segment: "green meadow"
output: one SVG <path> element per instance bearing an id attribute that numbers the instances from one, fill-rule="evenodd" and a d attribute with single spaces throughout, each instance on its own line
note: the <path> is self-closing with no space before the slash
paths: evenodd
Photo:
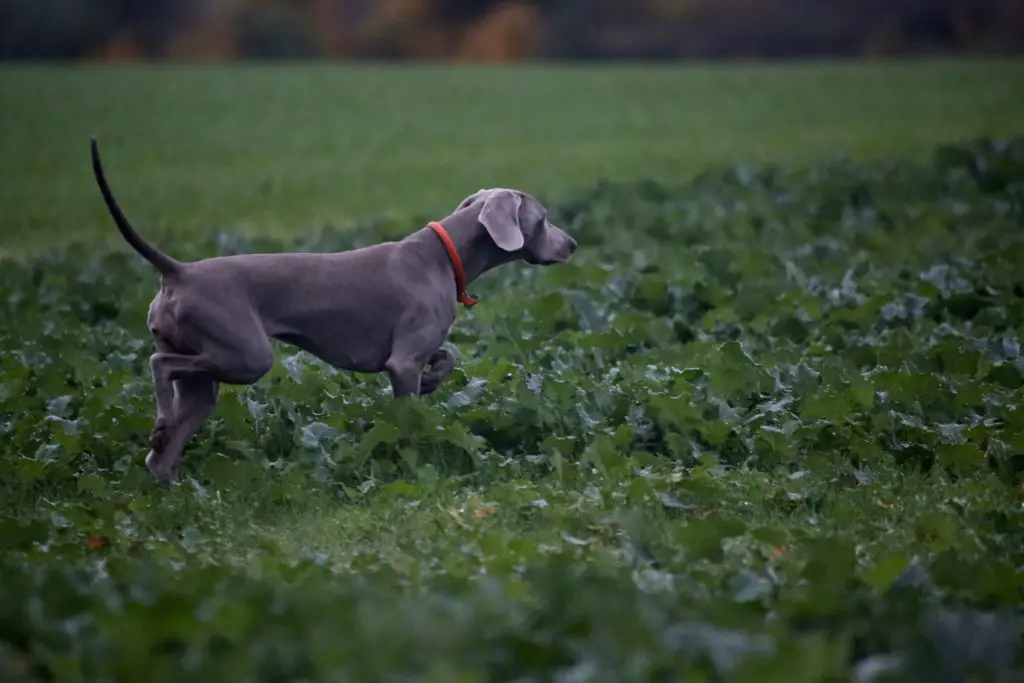
<path id="1" fill-rule="evenodd" d="M 227 67 L 0 67 L 0 677 L 4 681 L 507 682 L 1000 682 L 1024 678 L 1024 280 L 1024 63 L 951 61 L 757 66 L 533 66 L 517 68 L 267 66 Z M 394 402 L 385 377 L 343 373 L 282 344 L 272 372 L 254 386 L 224 386 L 217 410 L 186 451 L 181 483 L 159 488 L 142 463 L 154 414 L 145 313 L 158 281 L 151 267 L 121 242 L 90 175 L 88 136 L 97 135 L 114 193 L 141 233 L 180 259 L 249 251 L 336 250 L 401 236 L 446 213 L 479 187 L 510 186 L 535 194 L 582 244 L 571 263 L 545 269 L 510 263 L 472 283 L 480 304 L 459 311 L 449 339 L 458 367 L 434 395 Z"/>
<path id="2" fill-rule="evenodd" d="M 598 180 L 683 179 L 712 165 L 751 164 L 811 165 L 824 157 L 846 155 L 858 159 L 927 156 L 935 144 L 982 135 L 999 136 L 1018 132 L 1024 115 L 1024 66 L 1019 62 L 952 62 L 703 66 L 539 66 L 515 68 L 416 66 L 61 67 L 1 67 L 0 204 L 3 208 L 1 248 L 8 252 L 52 246 L 53 241 L 110 239 L 115 234 L 100 201 L 88 162 L 88 136 L 99 136 L 113 185 L 128 211 L 149 234 L 201 235 L 213 230 L 292 236 L 327 226 L 340 227 L 370 215 L 403 218 L 443 215 L 481 185 L 517 187 L 551 199 Z"/>

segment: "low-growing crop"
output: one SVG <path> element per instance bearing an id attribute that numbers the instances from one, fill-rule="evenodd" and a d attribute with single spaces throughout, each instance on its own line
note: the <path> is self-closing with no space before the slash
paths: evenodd
<path id="1" fill-rule="evenodd" d="M 144 315 L 156 281 L 150 267 L 127 248 L 98 254 L 70 248 L 0 267 L 0 676 L 11 681 L 675 681 L 1016 681 L 1024 677 L 1024 358 L 1020 345 L 1024 322 L 1024 138 L 943 147 L 927 163 L 826 160 L 806 169 L 741 166 L 708 171 L 688 182 L 600 183 L 574 197 L 542 198 L 582 246 L 571 264 L 545 270 L 508 266 L 473 284 L 481 304 L 459 314 L 450 339 L 459 367 L 440 390 L 421 401 L 393 401 L 385 378 L 342 373 L 283 345 L 274 370 L 255 387 L 224 387 L 218 411 L 185 453 L 183 483 L 168 490 L 154 485 L 142 462 L 154 410 Z M 222 235 L 174 247 L 179 258 L 259 250 L 346 248 L 402 235 L 419 225 L 378 221 L 291 241 Z"/>

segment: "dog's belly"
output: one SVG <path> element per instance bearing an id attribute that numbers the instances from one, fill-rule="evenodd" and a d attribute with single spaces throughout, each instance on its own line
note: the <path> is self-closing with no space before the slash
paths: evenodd
<path id="1" fill-rule="evenodd" d="M 312 354 L 336 368 L 357 372 L 382 372 L 390 354 L 391 326 L 382 320 L 362 320 L 358 317 L 348 316 L 328 322 L 320 318 L 292 320 L 275 326 L 273 330 L 267 329 L 268 335 Z"/>
<path id="2" fill-rule="evenodd" d="M 314 307 L 299 311 L 294 310 L 283 319 L 276 319 L 267 325 L 267 335 L 312 354 L 338 369 L 362 373 L 375 373 L 384 370 L 384 365 L 391 353 L 391 334 L 393 327 L 387 314 L 374 314 L 368 311 L 349 310 L 346 306 L 336 310 L 325 306 L 325 310 Z"/>

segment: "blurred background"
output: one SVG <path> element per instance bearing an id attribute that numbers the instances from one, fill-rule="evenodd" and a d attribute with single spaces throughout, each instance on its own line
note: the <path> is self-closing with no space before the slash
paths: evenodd
<path id="1" fill-rule="evenodd" d="M 1020 54 L 1024 45 L 1024 2 L 1018 0 L 281 0 L 0 0 L 0 59 L 42 60 L 229 62 L 235 60 L 274 59 L 390 60 L 409 59 L 502 62 L 522 60 L 743 59 L 925 55 Z"/>

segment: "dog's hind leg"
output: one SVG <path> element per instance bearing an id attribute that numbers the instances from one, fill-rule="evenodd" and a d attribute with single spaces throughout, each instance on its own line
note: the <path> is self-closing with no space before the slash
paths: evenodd
<path id="1" fill-rule="evenodd" d="M 180 341 L 178 347 L 193 352 L 179 353 L 162 350 L 152 356 L 150 361 L 157 396 L 158 414 L 152 448 L 146 459 L 147 467 L 162 484 L 173 480 L 184 447 L 216 405 L 219 383 L 243 385 L 255 383 L 271 369 L 274 359 L 273 348 L 256 317 L 238 316 L 230 320 L 207 300 L 205 306 L 192 305 L 183 316 L 180 312 L 175 319 L 175 339 Z"/>
<path id="2" fill-rule="evenodd" d="M 159 481 L 166 482 L 176 480 L 178 476 L 178 468 L 183 450 L 188 442 L 199 430 L 202 424 L 214 410 L 218 399 L 219 385 L 215 380 L 199 377 L 178 380 L 173 382 L 175 396 L 172 417 L 164 432 L 165 436 L 160 448 L 151 450 L 146 459 L 146 465 Z"/>
<path id="3" fill-rule="evenodd" d="M 151 454 L 161 452 L 165 449 L 172 427 L 174 416 L 174 404 L 175 392 L 173 383 L 160 372 L 155 360 L 160 354 L 151 355 L 150 364 L 156 402 L 156 415 L 150 438 Z M 165 345 L 158 342 L 158 348 L 165 349 Z M 147 456 L 148 463 L 151 456 Z"/>

